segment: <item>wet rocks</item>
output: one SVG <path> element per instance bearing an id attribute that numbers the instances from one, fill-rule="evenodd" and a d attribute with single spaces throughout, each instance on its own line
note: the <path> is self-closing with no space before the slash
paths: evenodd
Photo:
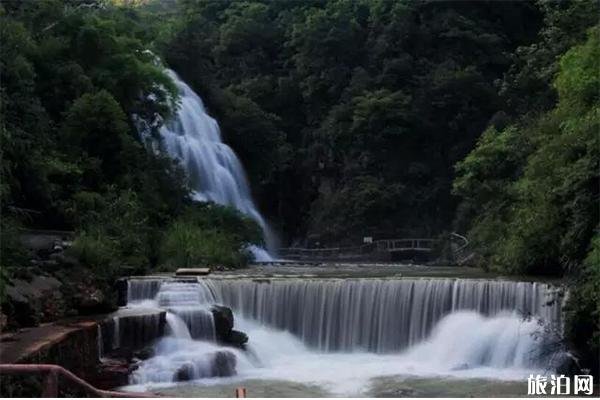
<path id="1" fill-rule="evenodd" d="M 128 286 L 127 279 L 125 278 L 119 278 L 115 283 L 115 290 L 117 294 L 117 306 L 122 307 L 127 305 L 127 301 L 128 293 L 127 295 Z"/>
<path id="2" fill-rule="evenodd" d="M 234 354 L 228 351 L 218 351 L 215 355 L 213 360 L 212 369 L 212 377 L 227 377 L 232 376 L 236 374 L 236 358 Z"/>
<path id="3" fill-rule="evenodd" d="M 225 345 L 228 345 L 242 349 L 245 349 L 245 346 L 248 341 L 248 337 L 245 333 L 233 329 L 234 325 L 234 319 L 232 310 L 226 306 L 214 305 L 211 310 L 214 320 L 216 337 L 218 342 Z"/>
<path id="4" fill-rule="evenodd" d="M 456 371 L 467 370 L 471 368 L 468 363 L 463 363 L 456 365 L 451 369 L 454 371 Z"/>
<path id="5" fill-rule="evenodd" d="M 192 380 L 194 379 L 194 365 L 190 362 L 186 362 L 186 363 L 179 367 L 174 374 L 173 379 L 173 381 L 178 382 L 182 382 Z"/>
<path id="6" fill-rule="evenodd" d="M 229 377 L 234 375 L 237 373 L 236 368 L 237 361 L 235 355 L 229 351 L 218 351 L 208 356 L 208 360 L 206 359 L 195 361 L 189 361 L 181 365 L 175 372 L 173 376 L 173 381 L 180 382 L 203 378 L 222 377 Z"/>
<path id="7" fill-rule="evenodd" d="M 230 333 L 233 328 L 234 324 L 233 311 L 229 308 L 224 306 L 216 305 L 210 309 L 213 315 L 215 327 L 216 334 L 218 338 L 226 338 Z"/>
<path id="8" fill-rule="evenodd" d="M 133 353 L 133 357 L 134 357 L 140 360 L 146 360 L 155 356 L 155 349 L 153 345 L 151 345 L 143 348 L 134 352 Z"/>
<path id="9" fill-rule="evenodd" d="M 244 349 L 246 344 L 247 343 L 249 339 L 247 334 L 243 332 L 235 330 L 232 330 L 227 338 L 227 343 L 228 343 L 236 347 L 238 347 Z"/>

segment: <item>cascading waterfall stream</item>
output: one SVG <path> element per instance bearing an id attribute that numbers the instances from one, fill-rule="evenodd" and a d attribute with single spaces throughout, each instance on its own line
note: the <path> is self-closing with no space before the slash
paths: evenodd
<path id="1" fill-rule="evenodd" d="M 209 306 L 213 296 L 208 296 L 200 290 L 197 283 L 183 283 L 175 282 L 161 287 L 157 294 L 156 299 L 158 307 L 168 310 L 168 315 L 173 314 L 168 322 L 170 327 L 176 334 L 175 336 L 180 336 L 181 328 L 181 323 L 185 324 L 191 339 L 201 339 L 215 341 L 215 331 L 213 318 Z"/>
<path id="2" fill-rule="evenodd" d="M 234 311 L 236 326 L 250 336 L 250 353 L 231 349 L 237 360 L 237 373 L 245 378 L 264 379 L 285 379 L 303 382 L 340 382 L 347 378 L 345 385 L 358 385 L 357 374 L 363 385 L 372 377 L 403 373 L 429 376 L 438 374 L 459 376 L 521 378 L 533 370 L 542 370 L 552 364 L 558 355 L 545 351 L 554 337 L 541 329 L 540 319 L 548 326 L 560 327 L 560 298 L 550 285 L 537 283 L 460 279 L 276 279 L 261 281 L 249 279 L 200 279 L 192 282 L 164 281 L 140 279 L 129 281 L 129 298 L 135 298 L 131 305 L 152 303 L 168 310 L 167 320 L 171 336 L 159 342 L 157 356 L 144 362 L 134 374 L 133 383 L 171 382 L 176 367 L 188 363 L 198 369 L 194 376 L 199 379 L 208 376 L 206 361 L 221 349 L 210 335 L 192 333 L 212 331 L 200 313 L 216 303 L 228 306 Z M 314 373 L 323 363 L 330 365 L 325 372 Z"/>
<path id="3" fill-rule="evenodd" d="M 174 71 L 167 69 L 167 73 L 173 80 L 180 93 L 180 106 L 175 116 L 159 128 L 161 150 L 178 160 L 186 172 L 193 190 L 193 197 L 199 201 L 210 201 L 220 204 L 234 207 L 257 222 L 263 230 L 267 247 L 272 250 L 274 246 L 274 237 L 267 223 L 254 204 L 242 164 L 232 149 L 222 141 L 219 125 L 215 119 L 208 115 L 201 99 Z M 257 246 L 249 246 L 257 261 L 268 261 L 272 259 L 269 252 Z M 141 129 L 143 135 L 147 134 Z"/>
<path id="4" fill-rule="evenodd" d="M 229 282 L 215 280 L 210 283 L 217 294 L 217 300 L 237 311 L 241 316 L 293 333 L 310 346 L 323 351 L 349 351 L 361 349 L 382 353 L 401 350 L 425 340 L 435 325 L 445 316 L 459 310 L 475 311 L 485 316 L 493 316 L 503 311 L 514 312 L 524 317 L 531 316 L 556 323 L 560 317 L 560 307 L 548 285 L 522 282 L 439 279 L 383 279 L 331 280 L 274 280 L 269 283 L 261 283 L 249 280 L 240 280 Z"/>

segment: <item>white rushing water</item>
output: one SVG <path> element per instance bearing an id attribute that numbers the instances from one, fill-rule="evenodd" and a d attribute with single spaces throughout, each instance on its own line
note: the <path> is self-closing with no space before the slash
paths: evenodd
<path id="1" fill-rule="evenodd" d="M 372 378 L 394 375 L 423 376 L 448 376 L 468 378 L 523 379 L 531 373 L 548 371 L 556 355 L 546 351 L 552 336 L 542 330 L 538 318 L 553 326 L 560 326 L 560 306 L 552 288 L 544 284 L 522 282 L 455 279 L 286 279 L 266 281 L 202 279 L 197 282 L 135 280 L 129 281 L 129 299 L 136 299 L 129 306 L 153 304 L 169 308 L 167 319 L 170 335 L 158 342 L 156 356 L 142 363 L 132 376 L 131 382 L 137 390 L 158 384 L 173 384 L 174 376 L 182 367 L 188 368 L 193 378 L 206 385 L 250 379 L 270 380 L 275 379 L 318 385 L 334 394 L 347 395 L 358 394 L 366 388 Z M 211 329 L 204 321 L 201 328 L 194 328 L 193 322 L 180 317 L 187 312 L 207 310 L 212 304 L 225 304 L 234 310 L 236 329 L 246 332 L 250 338 L 247 352 L 217 345 L 212 337 L 199 335 L 199 340 L 193 340 L 192 329 Z M 216 362 L 216 357 L 235 357 L 234 376 L 226 377 L 219 372 L 227 362 Z"/>
<path id="2" fill-rule="evenodd" d="M 174 71 L 167 69 L 168 74 L 174 82 L 180 93 L 180 106 L 175 116 L 159 128 L 160 141 L 159 148 L 180 162 L 187 175 L 193 190 L 193 198 L 199 201 L 210 201 L 215 203 L 234 207 L 257 222 L 263 230 L 267 247 L 272 249 L 274 245 L 274 236 L 265 220 L 254 204 L 242 164 L 232 149 L 222 141 L 219 125 L 215 119 L 208 115 L 201 99 Z M 249 246 L 257 261 L 270 261 L 272 258 L 269 252 L 256 246 Z M 148 135 L 141 129 L 147 140 Z"/>
<path id="3" fill-rule="evenodd" d="M 546 305 L 553 295 L 548 286 L 543 284 L 521 282 L 456 279 L 330 279 L 326 280 L 273 280 L 268 283 L 262 283 L 250 280 L 238 280 L 234 282 L 214 281 L 208 283 L 216 294 L 216 300 L 236 310 L 241 316 L 293 333 L 310 346 L 323 351 L 349 351 L 360 349 L 381 353 L 401 350 L 425 340 L 433 328 L 444 316 L 459 310 L 472 310 L 489 317 L 507 310 L 523 317 L 536 316 L 548 321 L 557 321 L 561 315 L 558 304 Z"/>

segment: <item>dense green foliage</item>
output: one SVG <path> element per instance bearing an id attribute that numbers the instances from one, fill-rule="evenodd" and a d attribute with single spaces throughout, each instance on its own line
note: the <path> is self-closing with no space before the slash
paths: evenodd
<path id="1" fill-rule="evenodd" d="M 247 250 L 241 251 L 239 243 L 261 243 L 262 234 L 258 226 L 231 209 L 210 205 L 200 206 L 192 212 L 187 213 L 173 222 L 170 226 L 162 250 L 164 264 L 169 268 L 211 266 L 241 267 L 247 263 L 251 256 Z"/>
<path id="2" fill-rule="evenodd" d="M 43 228 L 76 230 L 77 236 L 70 254 L 77 257 L 82 264 L 109 281 L 120 274 L 158 268 L 166 257 L 161 254 L 162 242 L 174 241 L 168 235 L 171 221 L 182 215 L 193 214 L 197 208 L 191 204 L 185 176 L 173 161 L 147 151 L 140 141 L 132 119 L 133 115 L 153 126 L 169 116 L 176 106 L 177 95 L 172 82 L 149 49 L 158 32 L 144 22 L 135 10 L 117 8 L 104 1 L 93 2 L 46 0 L 1 3 L 2 43 L 0 51 L 2 117 L 2 175 L 0 192 L 2 204 L 2 266 L 23 265 L 31 257 L 20 248 L 18 238 L 19 228 Z M 247 235 L 248 230 L 256 229 L 253 223 L 230 211 L 215 207 L 202 210 L 201 217 L 226 225 L 223 242 L 215 242 L 212 231 L 200 233 L 197 246 L 209 243 L 219 251 L 209 261 L 234 266 L 244 265 L 246 243 L 260 243 L 260 237 Z"/>
<path id="3" fill-rule="evenodd" d="M 472 216 L 472 227 L 469 235 L 491 266 L 507 271 L 526 273 L 563 273 L 578 267 L 584 258 L 598 223 L 598 194 L 600 147 L 598 133 L 600 129 L 600 79 L 598 75 L 600 54 L 598 30 L 594 28 L 585 44 L 573 47 L 560 59 L 560 70 L 554 83 L 558 94 L 558 102 L 554 108 L 532 119 L 522 119 L 502 129 L 491 127 L 482 135 L 477 146 L 457 167 L 458 177 L 455 183 L 455 192 L 464 199 L 463 212 Z"/>
<path id="4" fill-rule="evenodd" d="M 533 4 L 522 2 L 486 2 L 386 1 L 183 1 L 161 40 L 167 62 L 199 91 L 221 123 L 226 140 L 238 152 L 248 171 L 260 204 L 279 224 L 279 229 L 288 238 L 319 237 L 321 243 L 353 242 L 367 234 L 381 238 L 407 234 L 434 235 L 445 229 L 453 220 L 455 201 L 450 194 L 454 164 L 466 155 L 496 109 L 500 97 L 494 83 L 512 64 L 511 52 L 519 45 L 533 41 L 541 20 L 541 11 Z"/>
<path id="5" fill-rule="evenodd" d="M 598 297 L 600 281 L 598 244 L 600 183 L 600 26 L 595 26 L 580 43 L 573 45 L 556 61 L 543 57 L 548 64 L 542 70 L 558 70 L 553 81 L 542 93 L 556 93 L 556 104 L 532 96 L 532 109 L 489 127 L 480 138 L 474 150 L 456 166 L 457 178 L 454 183 L 454 190 L 462 199 L 458 222 L 469 227 L 469 235 L 484 267 L 511 273 L 567 275 L 573 279 L 566 307 L 567 315 L 566 338 L 577 352 L 582 363 L 597 375 L 599 370 L 600 301 Z M 530 64 L 539 66 L 540 58 L 534 51 Z M 560 32 L 560 24 L 546 29 Z M 572 44 L 572 36 L 566 41 Z"/>
<path id="6" fill-rule="evenodd" d="M 566 309 L 566 336 L 582 358 L 582 363 L 592 369 L 597 377 L 600 371 L 598 356 L 600 352 L 600 236 L 596 235 L 592 241 L 590 250 L 583 264 L 583 268 L 571 290 Z"/>

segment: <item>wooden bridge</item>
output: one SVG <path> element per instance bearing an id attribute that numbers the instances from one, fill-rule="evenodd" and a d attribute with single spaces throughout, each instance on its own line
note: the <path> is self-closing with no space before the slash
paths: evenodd
<path id="1" fill-rule="evenodd" d="M 401 238 L 399 239 L 386 239 L 378 240 L 358 246 L 321 248 L 281 248 L 279 251 L 279 256 L 284 259 L 309 261 L 313 260 L 350 261 L 362 261 L 366 260 L 379 261 L 383 261 L 390 260 L 396 257 L 402 257 L 402 253 L 408 256 L 422 254 L 421 258 L 438 252 L 444 241 L 440 239 L 428 238 Z M 453 233 L 450 236 L 450 244 L 453 253 L 463 250 L 468 244 L 467 239 L 460 235 Z"/>

